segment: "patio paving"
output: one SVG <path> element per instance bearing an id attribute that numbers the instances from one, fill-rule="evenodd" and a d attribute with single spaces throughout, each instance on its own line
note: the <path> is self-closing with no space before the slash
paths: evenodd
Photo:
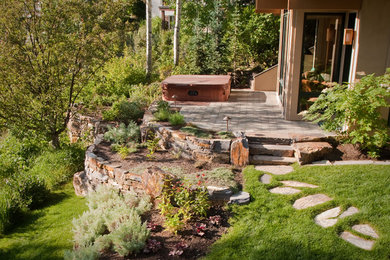
<path id="1" fill-rule="evenodd" d="M 186 121 L 194 124 L 201 128 L 219 131 L 226 131 L 226 122 L 222 120 L 226 116 L 230 116 L 229 127 L 229 131 L 244 131 L 247 135 L 254 134 L 267 134 L 271 136 L 286 137 L 296 134 L 312 136 L 318 137 L 329 136 L 330 134 L 323 131 L 315 124 L 309 122 L 299 121 L 288 121 L 283 119 L 281 106 L 278 102 L 276 92 L 259 92 L 244 90 L 232 90 L 230 98 L 227 102 L 177 102 L 177 106 L 181 107 L 181 112 L 184 116 Z"/>

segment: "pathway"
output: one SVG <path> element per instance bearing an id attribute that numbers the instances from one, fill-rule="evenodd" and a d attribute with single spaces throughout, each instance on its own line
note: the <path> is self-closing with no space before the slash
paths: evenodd
<path id="1" fill-rule="evenodd" d="M 355 234 L 348 231 L 343 232 L 338 236 L 342 239 L 360 248 L 367 250 L 372 250 L 376 239 L 380 238 L 375 230 L 368 224 L 360 224 L 352 226 L 352 229 Z M 358 208 L 352 206 L 343 212 L 340 206 L 325 211 L 319 214 L 314 218 L 314 222 L 321 227 L 326 228 L 336 225 L 339 219 L 346 218 L 359 212 Z M 306 188 L 315 189 L 319 187 L 318 185 L 294 181 L 279 181 L 284 185 L 278 187 L 272 188 L 268 191 L 275 194 L 290 195 L 300 193 L 302 188 Z M 297 210 L 301 210 L 325 203 L 334 199 L 326 195 L 322 193 L 311 195 L 297 199 L 293 204 L 293 207 Z M 256 169 L 260 171 L 267 172 L 260 177 L 260 181 L 264 184 L 270 184 L 272 180 L 272 175 L 283 175 L 288 174 L 294 171 L 293 167 L 289 166 L 256 166 Z M 366 239 L 356 234 L 361 234 L 371 238 L 370 239 Z"/>
<path id="2" fill-rule="evenodd" d="M 234 131 L 242 131 L 248 134 L 254 133 L 258 134 L 285 137 L 296 134 L 318 137 L 328 136 L 329 134 L 320 129 L 317 125 L 309 122 L 301 121 L 288 121 L 283 118 L 282 109 L 278 101 L 278 97 L 276 92 L 261 92 L 242 90 L 237 90 L 233 89 L 227 102 L 177 102 L 176 105 L 181 108 L 180 111 L 184 116 L 186 121 L 194 124 L 201 128 L 207 129 L 211 129 L 215 131 L 226 131 L 226 122 L 222 120 L 226 116 L 232 117 L 229 123 L 229 130 Z"/>

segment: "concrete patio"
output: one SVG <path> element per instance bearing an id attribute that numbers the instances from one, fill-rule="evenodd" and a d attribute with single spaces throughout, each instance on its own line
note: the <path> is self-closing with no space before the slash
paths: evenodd
<path id="1" fill-rule="evenodd" d="M 258 92 L 247 90 L 233 90 L 227 102 L 177 102 L 177 106 L 181 107 L 180 112 L 184 115 L 186 122 L 192 123 L 201 128 L 217 131 L 226 131 L 226 122 L 222 120 L 226 116 L 232 117 L 229 123 L 229 131 L 242 131 L 249 135 L 254 135 L 282 137 L 289 137 L 297 135 L 315 137 L 322 137 L 332 135 L 320 129 L 318 125 L 303 121 L 288 121 L 283 119 L 281 107 L 278 102 L 276 92 Z"/>

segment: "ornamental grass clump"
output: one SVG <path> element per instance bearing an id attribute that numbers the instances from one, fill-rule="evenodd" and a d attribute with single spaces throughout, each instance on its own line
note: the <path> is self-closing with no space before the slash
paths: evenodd
<path id="1" fill-rule="evenodd" d="M 73 251 L 67 251 L 65 254 L 65 259 L 78 259 L 85 254 L 87 259 L 96 259 L 100 256 L 101 252 L 108 251 L 112 251 L 117 253 L 122 256 L 127 256 L 132 253 L 137 252 L 144 248 L 146 242 L 149 237 L 150 231 L 147 227 L 146 222 L 142 222 L 141 216 L 151 209 L 151 204 L 148 196 L 138 196 L 133 190 L 125 194 L 121 194 L 116 189 L 104 186 L 98 186 L 95 192 L 91 192 L 87 197 L 89 210 L 85 212 L 77 219 L 73 219 L 74 245 Z"/>
<path id="2" fill-rule="evenodd" d="M 336 132 L 343 141 L 354 144 L 360 144 L 362 148 L 367 150 L 370 156 L 375 157 L 379 157 L 379 149 L 387 144 L 389 140 L 389 133 L 386 121 L 381 116 L 380 109 L 390 107 L 389 101 L 390 95 L 390 70 L 389 68 L 383 76 L 374 76 L 374 74 L 363 77 L 360 81 L 352 85 L 337 85 L 332 88 L 325 89 L 318 99 L 309 109 L 304 118 L 320 124 L 322 128 L 328 131 Z"/>

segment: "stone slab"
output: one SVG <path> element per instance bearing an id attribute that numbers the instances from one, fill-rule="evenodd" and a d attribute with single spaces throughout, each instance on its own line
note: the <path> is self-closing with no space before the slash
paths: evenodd
<path id="1" fill-rule="evenodd" d="M 310 164 L 304 165 L 307 166 L 328 166 L 333 164 L 328 160 L 322 160 L 320 161 L 315 161 Z"/>
<path id="2" fill-rule="evenodd" d="M 302 182 L 295 181 L 291 181 L 287 180 L 288 181 L 281 181 L 281 184 L 282 182 L 285 186 L 296 187 L 302 187 L 313 188 L 317 188 L 320 186 L 315 185 Z"/>
<path id="3" fill-rule="evenodd" d="M 206 186 L 211 200 L 229 200 L 233 193 L 231 189 L 228 187 Z"/>
<path id="4" fill-rule="evenodd" d="M 296 209 L 304 209 L 318 205 L 326 202 L 331 200 L 333 199 L 324 194 L 316 194 L 314 195 L 310 195 L 299 199 L 294 202 L 293 207 Z"/>
<path id="5" fill-rule="evenodd" d="M 339 219 L 343 218 L 353 215 L 359 212 L 359 208 L 358 210 L 357 208 L 352 206 L 353 207 L 350 207 L 338 217 L 341 218 Z"/>
<path id="6" fill-rule="evenodd" d="M 354 230 L 362 234 L 373 237 L 374 238 L 379 238 L 379 236 L 376 232 L 370 225 L 366 224 L 358 224 L 360 225 L 355 225 L 351 228 Z"/>
<path id="7" fill-rule="evenodd" d="M 312 163 L 310 162 L 321 160 L 325 158 L 326 156 L 332 152 L 333 148 L 329 143 L 325 142 L 302 142 L 298 143 L 294 143 L 293 146 L 295 150 L 295 156 L 300 164 L 302 165 Z"/>
<path id="8" fill-rule="evenodd" d="M 301 190 L 296 189 L 289 187 L 277 187 L 269 190 L 270 192 L 275 194 L 290 195 L 295 194 L 301 192 Z"/>
<path id="9" fill-rule="evenodd" d="M 315 223 L 325 228 L 332 226 L 336 224 L 338 220 L 336 217 L 340 214 L 341 210 L 341 207 L 337 207 L 328 210 L 321 213 L 315 217 Z"/>
<path id="10" fill-rule="evenodd" d="M 346 161 L 336 161 L 332 164 L 335 165 L 366 165 L 375 163 L 371 160 L 350 160 Z"/>
<path id="11" fill-rule="evenodd" d="M 294 168 L 291 166 L 274 166 L 266 165 L 264 166 L 256 166 L 255 169 L 257 170 L 271 173 L 275 175 L 284 175 L 294 171 Z"/>
<path id="12" fill-rule="evenodd" d="M 241 191 L 235 194 L 230 197 L 229 204 L 248 204 L 250 201 L 250 194 L 247 192 Z"/>
<path id="13" fill-rule="evenodd" d="M 271 182 L 272 176 L 268 174 L 263 174 L 260 179 L 261 182 L 265 184 L 270 184 Z"/>
<path id="14" fill-rule="evenodd" d="M 344 232 L 340 234 L 340 238 L 360 248 L 367 250 L 372 250 L 373 247 L 375 242 L 373 241 L 367 240 L 360 237 L 356 236 L 351 233 L 347 231 L 344 231 Z"/>

